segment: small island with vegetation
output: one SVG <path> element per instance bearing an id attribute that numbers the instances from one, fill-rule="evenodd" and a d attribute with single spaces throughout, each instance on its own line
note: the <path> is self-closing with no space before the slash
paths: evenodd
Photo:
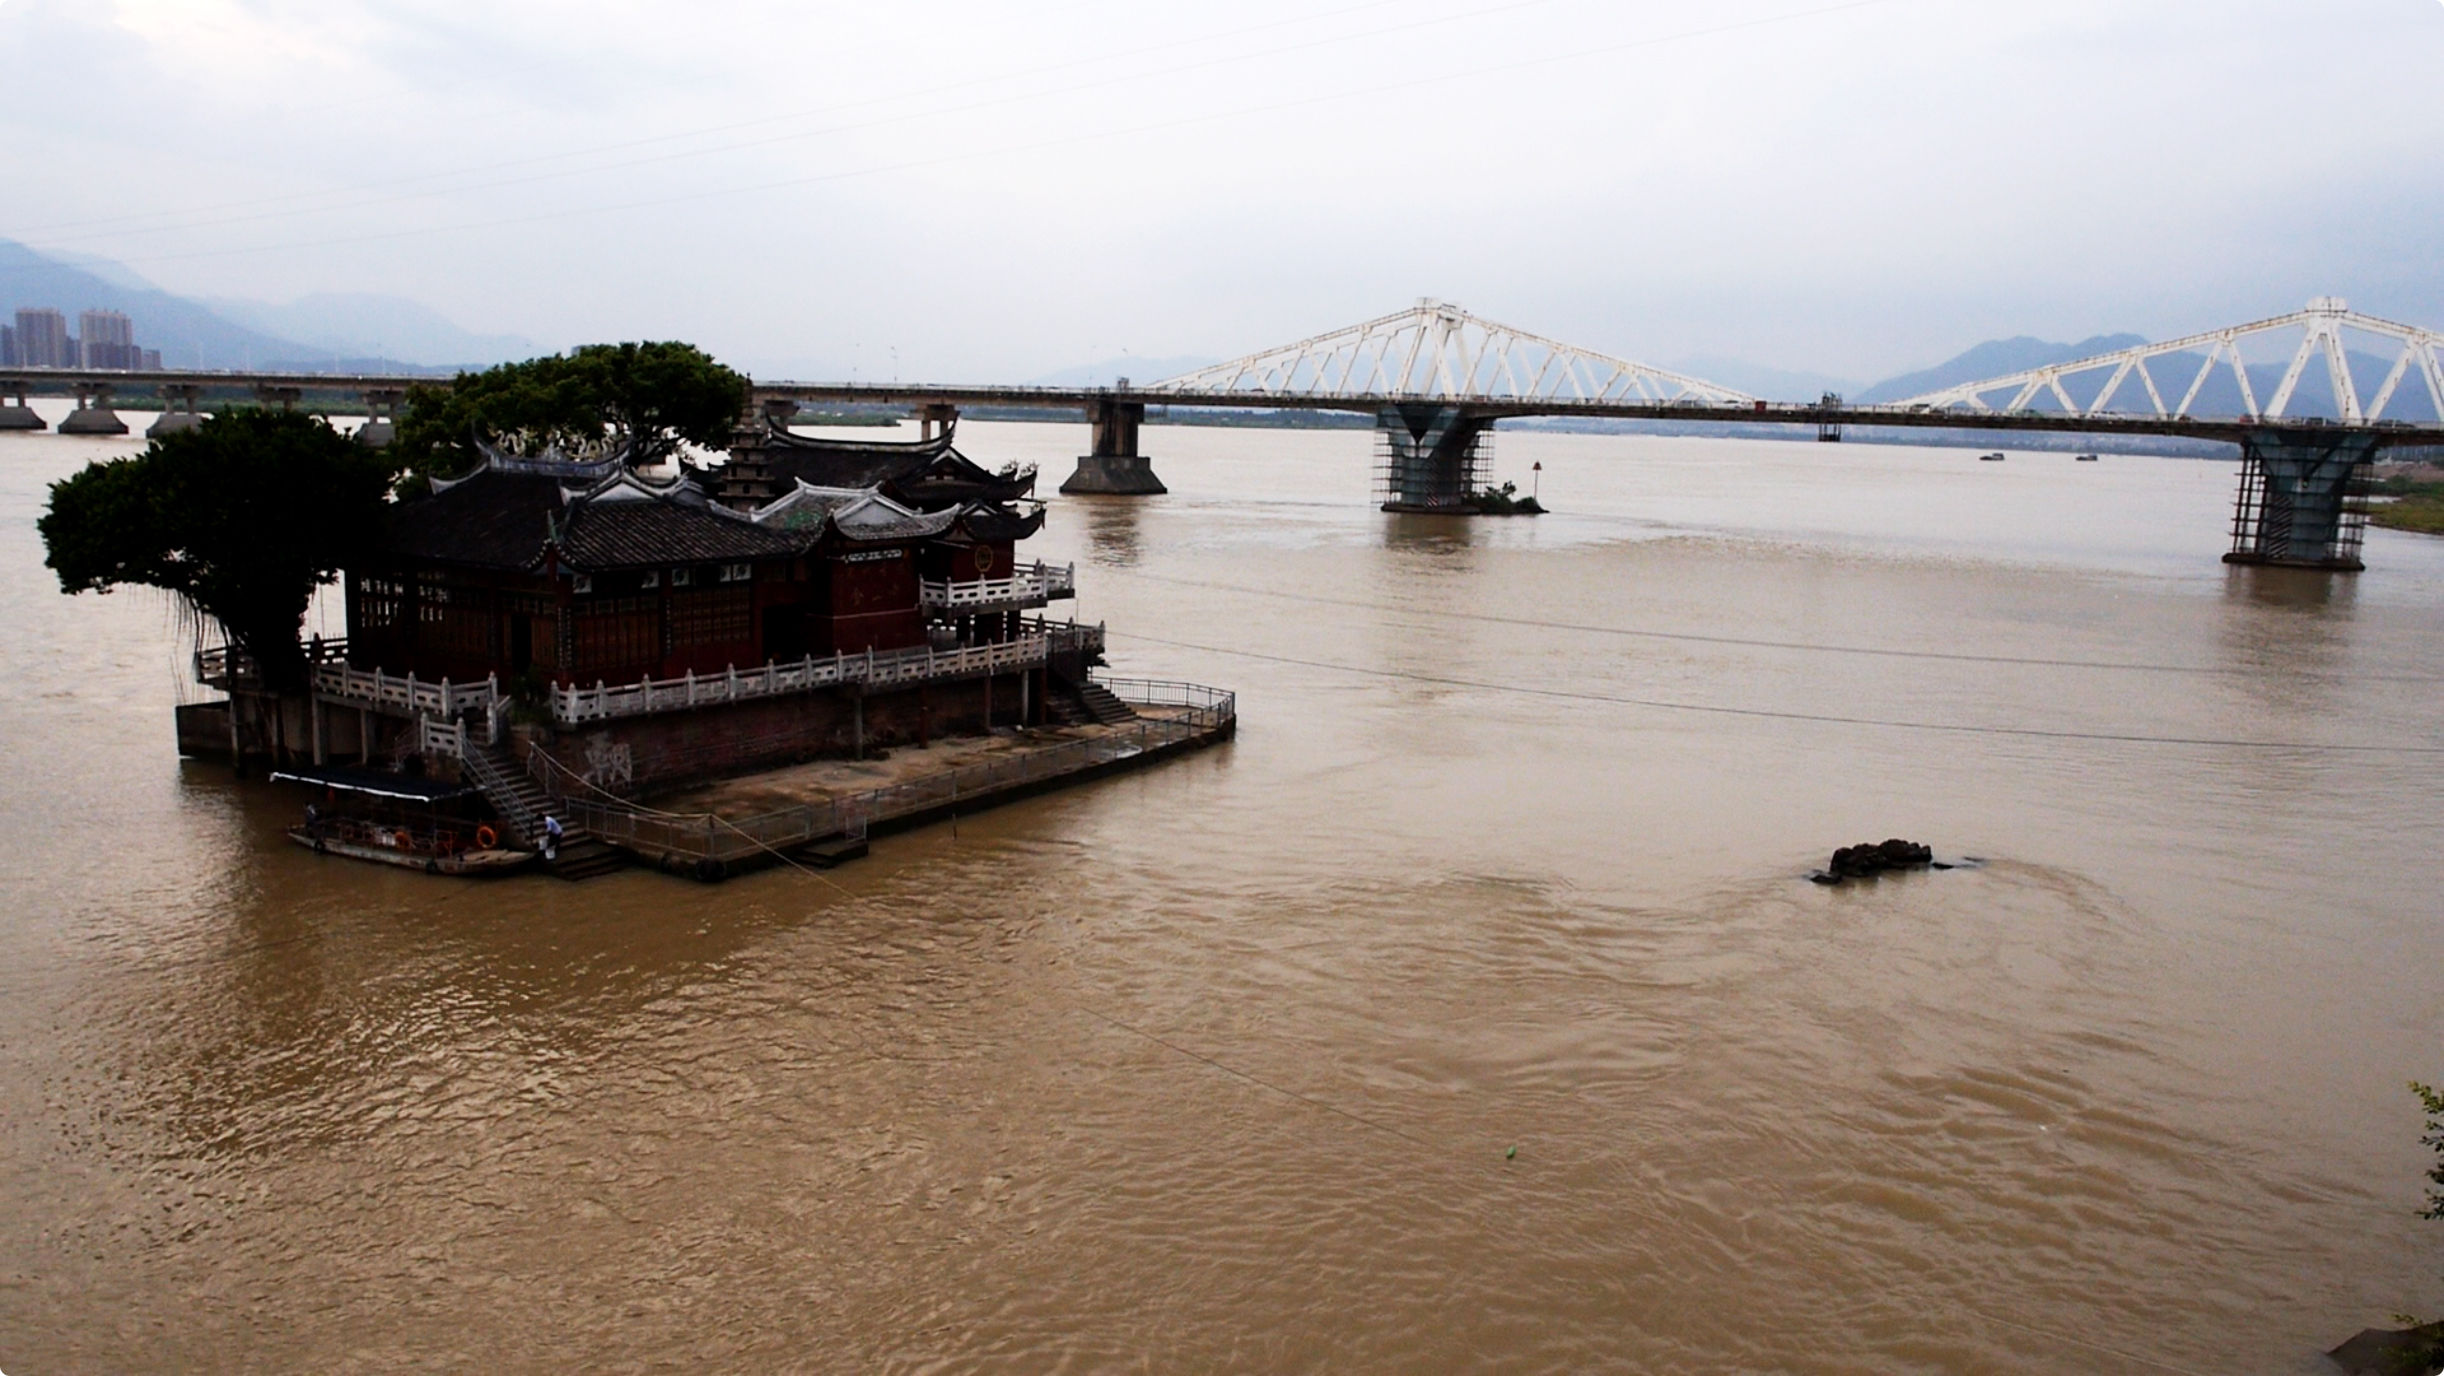
<path id="1" fill-rule="evenodd" d="M 788 410 L 692 345 L 663 342 L 591 346 L 410 389 L 396 430 L 345 432 L 305 412 L 233 406 L 55 483 L 39 528 L 63 592 L 146 586 L 171 592 L 188 613 L 197 683 L 222 695 L 175 708 L 179 749 L 301 786 L 305 820 L 288 835 L 314 852 L 464 876 L 530 866 L 580 880 L 633 861 L 711 881 L 762 863 L 831 864 L 863 854 L 866 837 L 1129 769 L 1232 738 L 1235 698 L 1222 689 L 1104 677 L 1104 628 L 1052 612 L 1077 596 L 1075 568 L 1020 557 L 1046 519 L 1031 466 L 984 467 L 960 452 L 952 426 L 915 441 L 813 436 L 790 427 Z M 344 637 L 305 637 L 306 610 L 326 586 L 345 611 Z"/>
<path id="2" fill-rule="evenodd" d="M 2372 485 L 2371 523 L 2385 528 L 2434 535 L 2444 535 L 2444 466 L 2432 463 L 2396 467 L 2376 478 Z"/>

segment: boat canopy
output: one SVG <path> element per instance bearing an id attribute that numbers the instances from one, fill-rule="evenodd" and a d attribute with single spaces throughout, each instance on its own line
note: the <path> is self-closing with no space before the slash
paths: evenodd
<path id="1" fill-rule="evenodd" d="M 301 767 L 273 771 L 268 777 L 276 781 L 291 781 L 369 796 L 429 803 L 445 802 L 476 795 L 476 789 L 458 783 L 358 767 Z"/>

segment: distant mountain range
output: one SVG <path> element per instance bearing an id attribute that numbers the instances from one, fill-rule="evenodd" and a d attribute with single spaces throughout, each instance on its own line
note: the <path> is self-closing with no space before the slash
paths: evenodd
<path id="1" fill-rule="evenodd" d="M 1715 356 L 1688 357 L 1670 364 L 1671 370 L 1773 401 L 1811 402 L 1830 391 L 1858 403 L 1902 400 L 1951 386 L 2120 350 L 2146 342 L 2139 335 L 2101 335 L 2075 343 L 2058 343 L 2023 337 L 1981 343 L 1937 366 L 1872 384 L 1811 371 L 1777 369 Z M 1111 386 L 1123 376 L 1138 384 L 1164 380 L 1221 361 L 1213 357 L 1193 355 L 1161 358 L 1127 357 L 1071 367 L 1029 379 L 1027 385 L 1073 387 Z"/>
<path id="2" fill-rule="evenodd" d="M 72 322 L 83 309 L 119 310 L 130 316 L 138 345 L 159 351 L 165 368 L 453 373 L 462 367 L 479 367 L 540 352 L 531 341 L 515 336 L 474 335 L 414 301 L 384 296 L 323 294 L 282 305 L 234 300 L 199 301 L 165 291 L 120 264 L 91 256 L 43 253 L 0 238 L 0 318 L 23 308 L 54 307 Z"/>
<path id="3" fill-rule="evenodd" d="M 1864 389 L 1849 400 L 1869 404 L 1901 401 L 1951 387 L 2128 349 L 2149 342 L 2142 336 L 2131 334 L 2099 335 L 2070 345 L 2023 336 L 1981 343 L 1933 368 L 1898 376 Z"/>
<path id="4" fill-rule="evenodd" d="M 119 310 L 130 316 L 139 346 L 159 351 L 167 368 L 260 369 L 307 372 L 426 372 L 439 375 L 535 356 L 543 349 L 521 335 L 477 335 L 413 300 L 372 294 L 318 293 L 281 305 L 233 299 L 198 300 L 169 293 L 113 260 L 68 253 L 46 253 L 0 238 L 0 319 L 23 307 L 55 307 L 71 319 L 88 308 Z M 2110 334 L 2064 344 L 2024 336 L 1981 343 L 1936 366 L 1863 386 L 1823 373 L 1773 369 L 1717 357 L 1683 358 L 1673 370 L 1776 401 L 1811 401 L 1830 391 L 1857 403 L 1895 402 L 1959 385 L 2127 349 L 2147 342 L 2136 334 Z M 1142 386 L 1219 362 L 1205 355 L 1162 357 L 1124 356 L 1058 370 L 1029 380 L 1033 386 L 1108 387 L 1125 378 Z M 2195 404 L 2203 415 L 2237 415 L 2243 409 L 2237 384 L 2226 367 L 2211 373 Z M 2337 413 L 2322 366 L 2306 370 L 2290 413 L 2331 416 Z M 2167 358 L 2150 366 L 2159 386 L 2176 405 L 2204 359 Z M 2424 387 L 2404 387 L 2394 398 L 2387 417 L 2413 421 L 2437 419 Z M 2350 362 L 2365 397 L 2380 386 L 2391 362 L 2353 353 Z M 2250 385 L 2261 404 L 2277 389 L 2282 364 L 2251 364 Z M 2106 379 L 2083 379 L 2081 401 Z"/>
<path id="5" fill-rule="evenodd" d="M 320 293 L 282 305 L 229 299 L 209 299 L 207 304 L 222 316 L 264 333 L 298 341 L 317 353 L 390 357 L 425 366 L 485 366 L 544 353 L 534 341 L 518 335 L 478 335 L 464 329 L 432 309 L 409 299 L 381 295 Z"/>

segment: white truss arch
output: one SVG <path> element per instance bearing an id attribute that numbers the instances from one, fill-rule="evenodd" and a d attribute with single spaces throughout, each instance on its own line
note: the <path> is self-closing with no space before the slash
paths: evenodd
<path id="1" fill-rule="evenodd" d="M 1747 406 L 1756 400 L 1743 393 L 1661 369 L 1586 351 L 1476 317 L 1455 305 L 1427 299 L 1412 309 L 1152 384 L 1149 393 L 1499 404 L 1530 402 Z"/>
<path id="2" fill-rule="evenodd" d="M 2082 416 L 2138 415 L 2170 419 L 2209 419 L 2196 409 L 2210 385 L 2228 376 L 2238 400 L 2237 417 L 2253 421 L 2286 419 L 2303 379 L 2319 362 L 2339 419 L 2347 425 L 2371 425 L 2382 421 L 2405 387 L 2423 388 L 2434 417 L 2444 418 L 2444 335 L 2352 312 L 2341 298 L 2323 297 L 2291 315 L 1949 388 L 1900 403 L 1901 407 L 1983 413 L 2041 412 Z M 2245 350 L 2298 339 L 2278 380 L 2261 398 Z M 2355 343 L 2386 340 L 2385 376 L 2371 393 L 2364 393 L 2350 365 Z"/>

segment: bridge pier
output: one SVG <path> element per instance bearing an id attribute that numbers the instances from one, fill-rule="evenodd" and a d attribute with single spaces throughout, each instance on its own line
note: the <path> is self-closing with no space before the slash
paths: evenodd
<path id="1" fill-rule="evenodd" d="M 193 385 L 164 385 L 156 390 L 166 403 L 164 409 L 146 431 L 147 439 L 196 428 L 202 422 L 197 407 L 200 388 Z"/>
<path id="2" fill-rule="evenodd" d="M 2356 572 L 2365 568 L 2361 553 L 2367 521 L 2368 468 L 2378 448 L 2379 437 L 2366 432 L 2303 427 L 2269 428 L 2250 431 L 2242 440 L 2243 462 L 2232 527 L 2233 545 L 2223 562 Z"/>
<path id="3" fill-rule="evenodd" d="M 112 388 L 107 384 L 79 384 L 74 388 L 78 406 L 58 425 L 58 433 L 84 435 L 126 435 L 130 427 L 111 410 Z"/>
<path id="4" fill-rule="evenodd" d="M 0 404 L 0 431 L 41 431 L 49 427 L 28 404 L 28 388 L 22 380 L 12 380 L 0 385 L 0 398 L 14 398 L 10 404 Z"/>
<path id="5" fill-rule="evenodd" d="M 294 410 L 302 395 L 301 387 L 264 384 L 257 384 L 254 390 L 258 402 L 266 406 L 274 406 L 283 411 Z"/>
<path id="6" fill-rule="evenodd" d="M 1496 418 L 1472 414 L 1460 407 L 1413 403 L 1387 408 L 1378 413 L 1378 472 L 1383 511 L 1431 514 L 1470 514 L 1476 510 L 1475 498 L 1485 488 L 1483 477 L 1488 456 L 1484 442 Z"/>
<path id="7" fill-rule="evenodd" d="M 1092 453 L 1079 457 L 1077 469 L 1058 489 L 1066 495 L 1162 495 L 1169 490 L 1151 470 L 1150 460 L 1139 451 L 1139 431 L 1146 411 L 1143 403 L 1099 399 L 1089 402 L 1086 412 L 1092 428 Z"/>
<path id="8" fill-rule="evenodd" d="M 354 434 L 355 443 L 370 449 L 384 449 L 396 441 L 396 411 L 406 395 L 402 389 L 372 389 L 363 394 L 367 412 L 367 420 Z"/>
<path id="9" fill-rule="evenodd" d="M 916 409 L 916 416 L 920 424 L 922 440 L 931 440 L 939 434 L 948 434 L 955 427 L 959 413 L 956 405 L 940 402 L 930 402 L 919 405 Z"/>

